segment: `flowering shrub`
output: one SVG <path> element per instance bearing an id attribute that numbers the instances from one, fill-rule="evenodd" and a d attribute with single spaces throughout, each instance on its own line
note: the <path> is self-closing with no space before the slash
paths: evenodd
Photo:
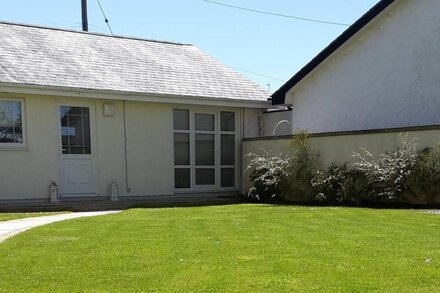
<path id="1" fill-rule="evenodd" d="M 354 153 L 354 156 L 358 161 L 352 164 L 352 167 L 364 174 L 368 183 L 369 190 L 368 195 L 371 199 L 380 201 L 382 200 L 395 201 L 399 201 L 404 191 L 408 190 L 408 179 L 417 161 L 417 144 L 414 139 L 410 141 L 406 135 L 400 135 L 401 139 L 401 147 L 396 151 L 387 152 L 379 155 L 378 159 L 375 159 L 371 153 L 367 150 L 363 148 L 363 154 Z"/>
<path id="2" fill-rule="evenodd" d="M 269 152 L 263 149 L 263 155 L 261 156 L 254 153 L 251 153 L 246 156 L 252 158 L 246 170 L 252 170 L 249 179 L 255 185 L 247 193 L 248 198 L 255 201 L 267 202 L 280 200 L 288 174 L 287 170 L 292 158 L 288 157 L 283 158 L 280 156 L 271 156 Z"/>
<path id="3" fill-rule="evenodd" d="M 362 205 L 381 204 L 385 202 L 404 202 L 404 197 L 409 195 L 422 200 L 431 206 L 440 205 L 440 145 L 433 149 L 427 149 L 417 152 L 417 144 L 415 139 L 408 139 L 408 135 L 400 135 L 400 146 L 398 150 L 386 152 L 375 157 L 367 150 L 363 148 L 362 154 L 354 153 L 355 162 L 351 164 L 347 163 L 341 166 L 332 166 L 326 171 L 319 171 L 317 156 L 311 153 L 308 136 L 304 134 L 298 134 L 292 141 L 292 151 L 290 157 L 270 156 L 269 152 L 263 150 L 265 155 L 248 154 L 253 158 L 247 168 L 253 170 L 249 179 L 254 183 L 254 187 L 249 190 L 248 197 L 253 200 L 265 202 L 283 200 L 287 202 L 319 202 L 329 204 L 339 204 Z"/>

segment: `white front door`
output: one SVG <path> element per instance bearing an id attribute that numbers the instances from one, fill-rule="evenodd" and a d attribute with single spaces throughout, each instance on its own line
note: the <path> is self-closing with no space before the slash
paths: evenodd
<path id="1" fill-rule="evenodd" d="M 60 187 L 61 196 L 71 196 L 92 195 L 96 194 L 94 181 L 91 132 L 91 111 L 90 107 L 84 106 L 68 106 L 62 105 L 59 107 L 60 119 L 60 138 L 61 142 L 60 163 L 61 170 Z"/>

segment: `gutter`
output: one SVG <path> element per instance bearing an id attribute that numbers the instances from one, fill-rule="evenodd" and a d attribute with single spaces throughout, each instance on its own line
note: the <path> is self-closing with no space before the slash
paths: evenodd
<path id="1" fill-rule="evenodd" d="M 98 99 L 135 101 L 163 103 L 182 104 L 207 105 L 212 106 L 238 107 L 253 108 L 266 108 L 271 107 L 271 103 L 267 100 L 255 100 L 212 97 L 188 96 L 182 96 L 165 94 L 147 93 L 124 91 L 102 90 L 81 88 L 54 86 L 46 86 L 31 84 L 23 84 L 0 82 L 0 92 L 9 93 L 26 94 L 71 97 L 88 98 Z"/>

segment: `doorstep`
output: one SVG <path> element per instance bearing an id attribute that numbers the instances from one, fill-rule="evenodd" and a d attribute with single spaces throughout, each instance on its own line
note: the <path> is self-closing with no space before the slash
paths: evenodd
<path id="1" fill-rule="evenodd" d="M 0 212 L 29 212 L 72 211 L 101 211 L 118 209 L 139 208 L 179 207 L 222 205 L 235 204 L 244 202 L 243 197 L 236 193 L 190 193 L 186 194 L 180 194 L 160 196 L 128 196 L 120 197 L 118 201 L 112 201 L 107 197 L 88 197 L 62 198 L 58 203 L 50 202 L 46 199 L 36 200 L 8 200 L 0 201 Z"/>

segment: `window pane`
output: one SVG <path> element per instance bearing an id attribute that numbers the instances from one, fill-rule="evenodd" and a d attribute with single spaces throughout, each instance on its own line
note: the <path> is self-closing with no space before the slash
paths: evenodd
<path id="1" fill-rule="evenodd" d="M 175 109 L 173 112 L 174 119 L 174 130 L 189 130 L 189 111 L 187 110 L 179 110 Z"/>
<path id="2" fill-rule="evenodd" d="M 20 124 L 16 124 L 16 126 L 14 128 L 14 143 L 23 143 L 23 132 L 21 122 Z"/>
<path id="3" fill-rule="evenodd" d="M 83 146 L 83 127 L 82 120 L 83 120 L 81 116 L 70 116 L 69 114 L 68 118 L 68 122 L 69 126 L 67 129 L 70 140 L 69 142 L 71 146 Z"/>
<path id="4" fill-rule="evenodd" d="M 175 188 L 190 188 L 190 169 L 182 168 L 176 168 L 175 171 Z"/>
<path id="5" fill-rule="evenodd" d="M 0 143 L 23 143 L 22 123 L 21 102 L 11 101 L 0 101 Z"/>
<path id="6" fill-rule="evenodd" d="M 70 154 L 70 148 L 67 146 L 63 145 L 62 148 L 62 154 Z"/>
<path id="7" fill-rule="evenodd" d="M 235 131 L 235 113 L 233 112 L 221 112 L 221 131 Z"/>
<path id="8" fill-rule="evenodd" d="M 196 134 L 195 139 L 196 165 L 203 166 L 213 166 L 215 161 L 215 142 L 214 144 L 215 136 L 212 134 Z"/>
<path id="9" fill-rule="evenodd" d="M 70 107 L 65 106 L 61 106 L 60 109 L 60 115 L 62 120 L 64 116 L 65 117 L 66 117 L 70 108 Z"/>
<path id="10" fill-rule="evenodd" d="M 183 133 L 175 133 L 174 136 L 174 159 L 175 165 L 190 165 L 190 149 L 189 134 Z"/>
<path id="11" fill-rule="evenodd" d="M 195 130 L 202 131 L 214 131 L 215 129 L 214 123 L 215 119 L 214 118 L 215 116 L 211 114 L 195 114 Z"/>
<path id="12" fill-rule="evenodd" d="M 22 123 L 21 104 L 20 102 L 11 102 L 13 109 L 12 113 L 13 115 L 12 120 L 13 118 L 14 138 L 14 143 L 21 143 L 23 142 Z"/>
<path id="13" fill-rule="evenodd" d="M 82 108 L 80 107 L 67 107 L 69 108 L 67 113 L 69 116 L 73 115 L 77 116 L 82 115 Z"/>
<path id="14" fill-rule="evenodd" d="M 61 124 L 61 137 L 63 150 L 63 154 L 91 154 L 91 144 L 90 123 L 89 112 L 90 112 L 88 107 L 74 107 L 60 106 Z"/>
<path id="15" fill-rule="evenodd" d="M 235 135 L 231 134 L 222 134 L 221 137 L 221 165 L 235 165 Z"/>
<path id="16" fill-rule="evenodd" d="M 89 117 L 83 117 L 83 128 L 84 142 L 84 146 L 89 147 L 91 146 L 90 129 L 90 121 Z"/>
<path id="17" fill-rule="evenodd" d="M 222 168 L 221 171 L 221 187 L 235 187 L 235 169 L 233 168 Z"/>
<path id="18" fill-rule="evenodd" d="M 83 147 L 70 147 L 70 151 L 69 154 L 84 154 L 84 150 Z"/>
<path id="19" fill-rule="evenodd" d="M 196 185 L 214 185 L 215 183 L 215 169 L 196 169 Z"/>

